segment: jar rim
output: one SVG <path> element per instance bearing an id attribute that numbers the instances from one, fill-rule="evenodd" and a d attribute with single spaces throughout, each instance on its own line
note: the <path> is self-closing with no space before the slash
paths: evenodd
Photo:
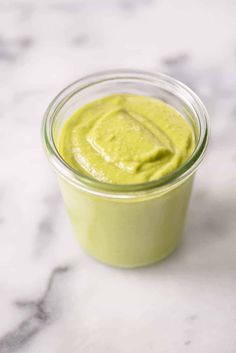
<path id="1" fill-rule="evenodd" d="M 52 101 L 49 105 L 45 113 L 42 125 L 42 137 L 45 150 L 50 161 L 59 175 L 77 187 L 91 193 L 106 197 L 131 198 L 144 193 L 163 192 L 177 185 L 193 174 L 203 159 L 205 154 L 209 136 L 209 121 L 208 114 L 204 105 L 200 99 L 189 87 L 177 80 L 167 75 L 160 73 L 153 73 L 140 70 L 119 69 L 100 72 L 85 76 L 69 85 L 60 92 Z M 102 182 L 88 176 L 73 168 L 62 158 L 57 149 L 52 133 L 56 115 L 64 105 L 74 94 L 94 85 L 108 81 L 121 80 L 126 80 L 128 79 L 135 80 L 142 82 L 150 83 L 168 91 L 182 99 L 194 112 L 199 124 L 199 129 L 198 140 L 194 150 L 190 157 L 178 168 L 165 176 L 156 180 L 134 184 L 114 184 Z"/>

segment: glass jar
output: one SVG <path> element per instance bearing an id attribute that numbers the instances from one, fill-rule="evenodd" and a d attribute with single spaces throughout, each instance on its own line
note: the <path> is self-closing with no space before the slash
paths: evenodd
<path id="1" fill-rule="evenodd" d="M 98 260 L 110 265 L 121 267 L 135 267 L 149 265 L 166 257 L 175 249 L 181 238 L 194 176 L 196 170 L 204 156 L 208 140 L 208 119 L 206 110 L 203 104 L 196 94 L 183 84 L 174 79 L 162 74 L 154 74 L 140 71 L 124 70 L 117 70 L 94 74 L 83 78 L 73 83 L 58 94 L 49 106 L 44 117 L 42 132 L 45 150 L 52 165 L 58 176 L 60 187 L 66 207 L 77 237 L 82 247 L 92 256 Z M 140 184 L 119 185 L 100 182 L 75 170 L 64 161 L 57 150 L 58 139 L 63 124 L 74 112 L 87 103 L 105 96 L 120 93 L 125 93 L 143 95 L 154 97 L 167 103 L 176 109 L 188 122 L 192 128 L 196 143 L 194 151 L 188 160 L 176 170 L 160 179 Z"/>

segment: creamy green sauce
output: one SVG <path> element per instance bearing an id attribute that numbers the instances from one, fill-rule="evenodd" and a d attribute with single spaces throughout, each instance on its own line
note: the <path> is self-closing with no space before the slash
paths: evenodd
<path id="1" fill-rule="evenodd" d="M 182 165 L 191 154 L 195 146 L 192 128 L 177 111 L 167 104 L 151 97 L 127 94 L 121 94 L 108 96 L 90 103 L 75 112 L 63 125 L 59 138 L 58 146 L 59 152 L 63 158 L 70 166 L 84 174 L 103 182 L 118 184 L 129 184 L 146 182 L 158 179 L 170 173 Z"/>

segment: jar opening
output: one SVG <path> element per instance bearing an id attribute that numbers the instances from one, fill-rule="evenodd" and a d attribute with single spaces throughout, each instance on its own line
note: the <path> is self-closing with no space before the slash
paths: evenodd
<path id="1" fill-rule="evenodd" d="M 194 92 L 182 83 L 170 77 L 163 74 L 154 74 L 142 71 L 124 70 L 117 70 L 113 71 L 108 71 L 91 75 L 76 81 L 59 93 L 51 103 L 48 108 L 45 114 L 42 127 L 43 140 L 45 149 L 50 161 L 59 175 L 64 178 L 77 187 L 96 194 L 107 196 L 117 195 L 130 197 L 145 192 L 162 191 L 176 186 L 188 177 L 193 174 L 203 158 L 207 147 L 209 131 L 208 126 L 208 117 L 207 112 L 202 102 Z M 96 97 L 100 97 L 114 93 L 132 93 L 152 96 L 162 100 L 174 107 L 190 122 L 194 131 L 196 143 L 195 149 L 191 155 L 179 168 L 159 179 L 138 184 L 112 184 L 99 181 L 82 173 L 68 165 L 60 155 L 56 146 L 56 134 L 60 129 L 66 116 L 68 117 L 76 110 L 75 105 L 79 103 L 82 106 Z"/>

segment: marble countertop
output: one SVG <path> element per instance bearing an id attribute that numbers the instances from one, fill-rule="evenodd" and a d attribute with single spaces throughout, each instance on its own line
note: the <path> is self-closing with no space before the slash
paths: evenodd
<path id="1" fill-rule="evenodd" d="M 156 0 L 41 0 L 0 0 L 0 158 L 1 162 L 0 183 L 0 353 L 173 353 L 236 353 L 236 124 L 236 4 L 234 0 L 201 1 L 189 0 L 170 1 Z M 43 114 L 49 102 L 65 85 L 86 74 L 106 68 L 140 68 L 154 72 L 161 71 L 180 79 L 194 89 L 204 101 L 211 117 L 211 141 L 207 158 L 200 169 L 196 181 L 183 242 L 173 256 L 157 265 L 137 270 L 117 270 L 97 263 L 82 252 L 75 241 L 59 192 L 55 177 L 44 155 L 41 144 L 40 127 Z"/>

